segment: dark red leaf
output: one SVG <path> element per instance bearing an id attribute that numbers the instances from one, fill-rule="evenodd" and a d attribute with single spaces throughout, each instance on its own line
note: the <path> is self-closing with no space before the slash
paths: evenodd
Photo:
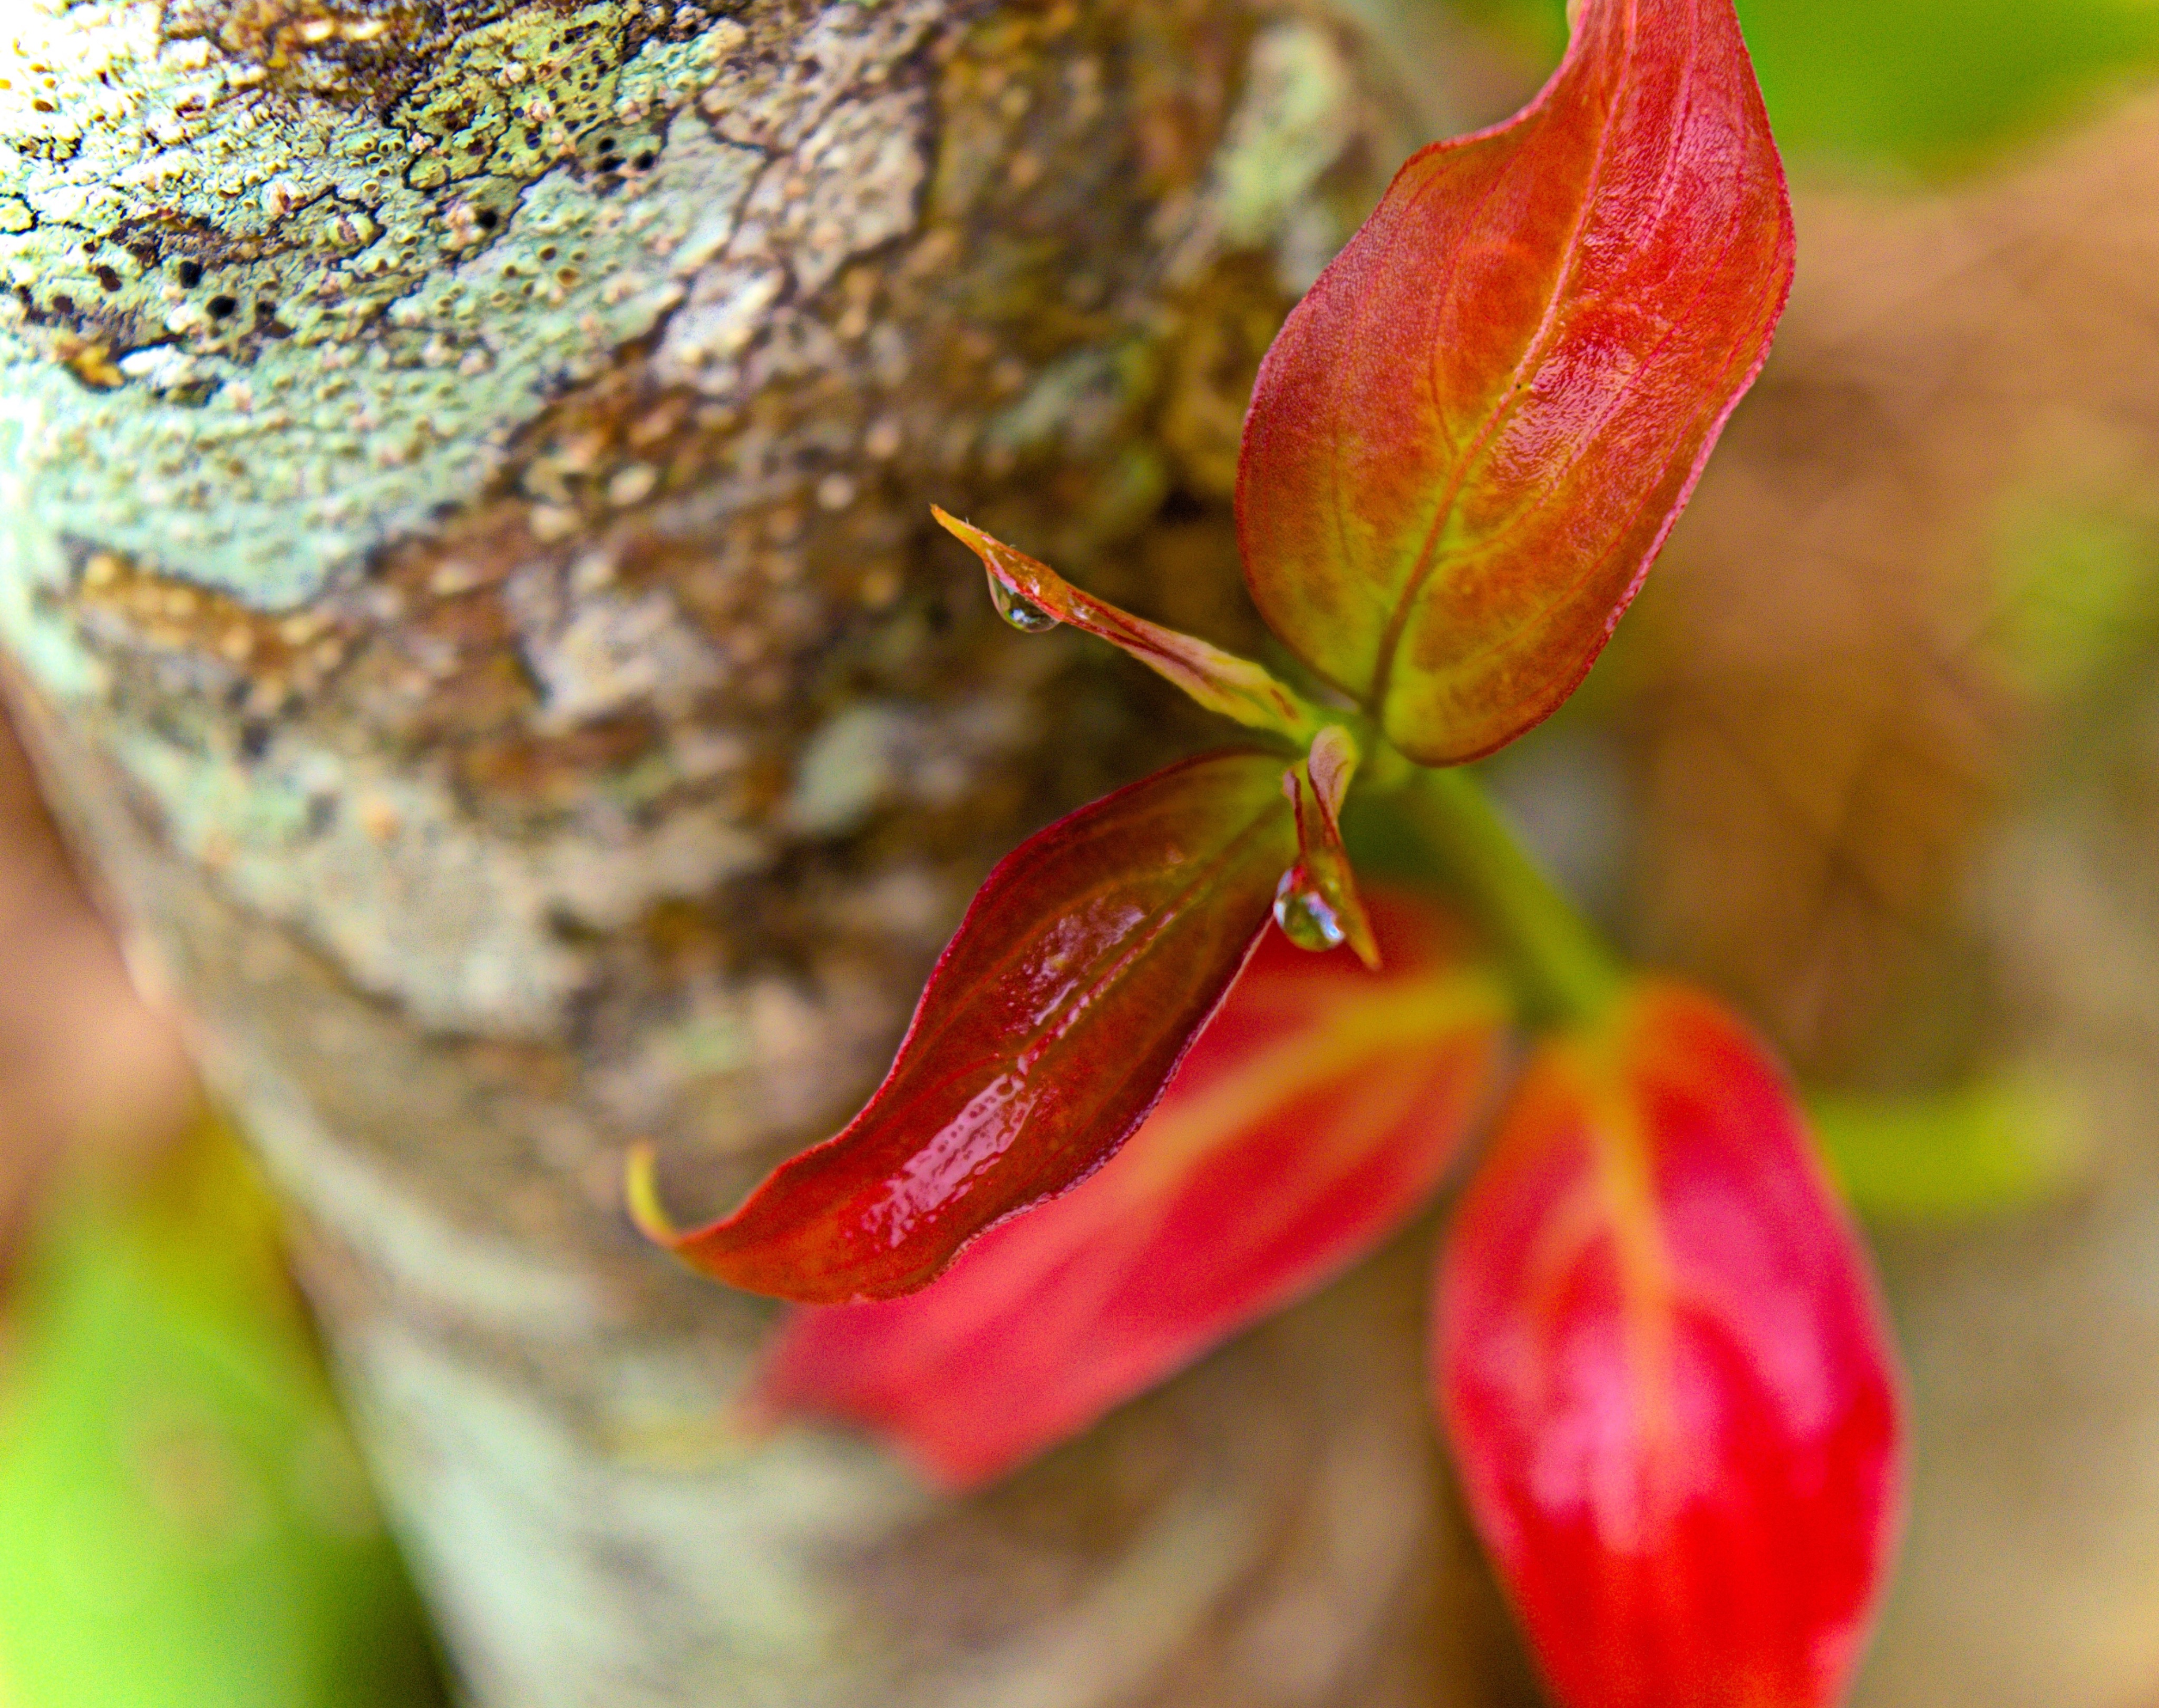
<path id="1" fill-rule="evenodd" d="M 1729 411 L 1759 368 L 1789 289 L 1794 248 L 1784 179 L 1730 0 L 1581 0 L 1567 59 L 1537 99 L 1508 124 L 1413 156 L 1374 214 L 1290 317 L 1261 369 L 1246 424 L 1237 487 L 1240 528 L 1250 590 L 1272 629 L 1313 669 L 1370 709 L 1396 747 L 1427 764 L 1459 762 L 1498 748 L 1551 712 L 1587 673 L 1683 505 Z"/>
<path id="2" fill-rule="evenodd" d="M 1503 993 L 1488 974 L 1463 960 L 1457 935 L 1429 902 L 1380 892 L 1370 902 L 1390 971 L 1375 977 L 1344 955 L 1307 955 L 1271 933 L 1153 1113 L 1117 1157 L 1080 1188 L 986 1234 L 935 1285 L 903 1300 L 796 1312 L 770 1351 L 761 1385 L 767 1407 L 847 1418 L 881 1432 L 939 1481 L 964 1486 L 1000 1474 L 1170 1374 L 1237 1328 L 1300 1296 L 1369 1250 L 1430 1195 L 1490 1092 L 1507 1012 Z"/>
<path id="3" fill-rule="evenodd" d="M 1101 1164 L 1148 1113 L 1188 1045 L 1214 1011 L 1267 921 L 1279 876 L 1296 855 L 1292 813 L 1281 790 L 1281 756 L 1235 751 L 1183 761 L 1074 814 L 1023 844 L 990 875 L 932 974 L 890 1073 L 867 1106 L 841 1133 L 781 1164 L 731 1217 L 696 1231 L 676 1232 L 657 1210 L 648 1174 L 633 1170 L 632 1201 L 647 1229 L 691 1265 L 733 1286 L 811 1303 L 889 1297 L 928 1284 L 969 1240 L 1006 1216 L 1068 1188 Z"/>
<path id="4" fill-rule="evenodd" d="M 1827 1708 L 1846 1687 L 1893 1550 L 1902 1484 L 1899 1410 L 1890 1342 L 1864 1253 L 1812 1153 L 1791 1091 L 1758 1043 L 1711 1000 L 1675 985 L 1633 991 L 1594 1033 L 1550 1041 L 1536 1054 L 1466 1196 L 1442 1265 L 1437 1366 L 1443 1407 L 1475 1519 L 1556 1697 L 1567 1708 Z"/>

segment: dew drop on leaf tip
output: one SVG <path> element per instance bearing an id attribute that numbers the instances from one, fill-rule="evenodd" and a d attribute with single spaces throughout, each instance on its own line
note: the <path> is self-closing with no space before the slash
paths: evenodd
<path id="1" fill-rule="evenodd" d="M 1285 872 L 1277 888 L 1273 908 L 1274 919 L 1291 943 L 1301 949 L 1318 953 L 1331 950 L 1344 942 L 1347 933 L 1335 908 L 1324 897 L 1301 865 Z"/>
<path id="2" fill-rule="evenodd" d="M 1059 619 L 1006 587 L 993 573 L 988 577 L 991 596 L 999 614 L 1014 629 L 1028 633 L 1042 632 L 1058 626 Z"/>

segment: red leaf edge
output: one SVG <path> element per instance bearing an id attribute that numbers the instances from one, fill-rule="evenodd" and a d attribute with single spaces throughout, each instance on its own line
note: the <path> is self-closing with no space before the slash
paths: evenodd
<path id="1" fill-rule="evenodd" d="M 1758 375 L 1789 292 L 1794 242 L 1785 182 L 1730 0 L 1588 0 L 1576 8 L 1566 56 L 1532 102 L 1500 125 L 1423 149 L 1404 165 L 1375 212 L 1293 310 L 1260 367 L 1240 448 L 1236 506 L 1247 581 L 1264 619 L 1307 665 L 1370 710 L 1396 748 L 1424 764 L 1459 763 L 1490 753 L 1551 714 L 1587 675 L 1688 500 L 1732 410 Z M 1569 173 L 1603 169 L 1606 137 L 1583 166 L 1582 139 L 1561 127 L 1613 78 L 1613 111 L 1661 64 L 1626 51 L 1632 43 L 1670 44 L 1710 87 L 1670 97 L 1661 120 L 1689 139 L 1708 184 L 1725 168 L 1757 226 L 1747 265 L 1696 266 L 1681 290 L 1719 291 L 1732 343 L 1703 372 L 1694 408 L 1651 393 L 1643 373 L 1675 374 L 1669 329 L 1618 385 L 1626 321 L 1648 322 L 1652 289 L 1639 278 L 1601 299 L 1570 288 L 1586 250 L 1633 262 L 1676 241 L 1665 226 L 1544 251 Z M 1711 196 L 1675 194 L 1653 174 L 1629 196 L 1585 194 L 1571 234 L 1616 208 L 1702 224 Z M 1610 429 L 1603 464 L 1639 463 L 1586 500 L 1566 496 L 1596 432 Z M 1559 493 L 1563 516 L 1509 548 L 1527 564 L 1478 556 Z M 1450 436 L 1419 413 L 1447 397 L 1450 378 L 1476 431 Z M 1701 294 L 1673 298 L 1669 318 L 1696 340 L 1708 315 Z M 1592 330 L 1566 344 L 1555 329 L 1588 305 Z M 1402 587 L 1384 584 L 1421 540 Z M 1649 151 L 1614 146 L 1610 157 L 1631 163 Z M 1406 252 L 1419 241 L 1442 246 L 1428 256 Z M 1449 546 L 1442 535 L 1452 524 L 1468 536 Z"/>
<path id="2" fill-rule="evenodd" d="M 1306 1295 L 1373 1250 L 1432 1195 L 1495 1090 L 1509 1008 L 1500 982 L 1464 955 L 1465 934 L 1435 904 L 1411 893 L 1378 890 L 1370 903 L 1390 971 L 1377 977 L 1338 955 L 1312 955 L 1269 934 L 1147 1121 L 1111 1162 L 1078 1188 L 986 1233 L 932 1286 L 899 1300 L 795 1312 L 766 1352 L 753 1409 L 768 1421 L 803 1414 L 849 1421 L 878 1433 L 939 1484 L 965 1489 L 1004 1474 L 1173 1374 L 1239 1329 Z"/>
<path id="3" fill-rule="evenodd" d="M 840 1133 L 779 1164 L 732 1215 L 685 1232 L 660 1208 L 649 1150 L 631 1152 L 626 1189 L 629 1210 L 645 1233 L 694 1268 L 735 1286 L 814 1304 L 893 1297 L 928 1284 L 973 1239 L 1006 1217 L 1069 1188 L 1100 1166 L 1142 1121 L 1265 931 L 1279 874 L 1293 857 L 1293 816 L 1278 793 L 1278 756 L 1233 750 L 1182 761 L 1079 810 L 1029 839 L 991 872 L 931 974 L 891 1069 L 867 1105 Z"/>
<path id="4" fill-rule="evenodd" d="M 1903 1397 L 1887 1317 L 1862 1245 L 1809 1145 L 1795 1098 L 1766 1050 L 1712 1000 L 1682 986 L 1651 983 L 1628 996 L 1597 1036 L 1547 1042 L 1531 1061 L 1465 1194 L 1440 1263 L 1435 1355 L 1437 1395 L 1473 1517 L 1556 1699 L 1566 1708 L 1828 1708 L 1846 1689 L 1892 1562 L 1903 1505 Z"/>

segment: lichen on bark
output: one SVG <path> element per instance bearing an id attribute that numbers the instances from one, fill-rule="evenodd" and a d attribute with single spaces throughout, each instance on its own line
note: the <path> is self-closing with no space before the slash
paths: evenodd
<path id="1" fill-rule="evenodd" d="M 1266 1335 L 980 1506 L 940 1507 L 860 1447 L 805 1436 L 754 1452 L 715 1422 L 766 1319 L 763 1306 L 676 1276 L 623 1223 L 618 1168 L 630 1137 L 658 1141 L 682 1199 L 718 1205 L 774 1157 L 841 1120 L 881 1068 L 928 962 L 986 864 L 1024 830 L 1194 734 L 1115 666 L 997 626 L 971 569 L 925 526 L 933 496 L 1165 614 L 1238 639 L 1233 545 L 1221 505 L 1249 374 L 1287 299 L 1396 150 L 1336 21 L 1220 0 L 771 0 L 712 6 L 428 0 L 39 0 L 0 44 L 0 619 L 29 722 L 74 820 L 206 1023 L 207 1054 L 296 1209 L 304 1270 L 460 1663 L 485 1703 L 1370 1701 L 1376 1637 L 1432 1566 L 1416 1369 L 1336 1325 Z M 1354 1522 L 1379 1541 L 1354 1597 L 1312 1588 L 1326 1536 Z M 1312 1635 L 1302 1672 L 1268 1650 L 1267 1621 Z M 1312 1388 L 1280 1372 L 1308 1359 L 1346 1374 Z"/>

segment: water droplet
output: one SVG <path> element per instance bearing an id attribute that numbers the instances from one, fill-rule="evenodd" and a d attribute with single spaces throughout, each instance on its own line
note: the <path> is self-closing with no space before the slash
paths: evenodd
<path id="1" fill-rule="evenodd" d="M 1316 953 L 1331 950 L 1345 941 L 1346 932 L 1337 912 L 1300 864 L 1284 873 L 1277 889 L 1273 910 L 1275 919 L 1288 939 L 1298 948 Z"/>
<path id="2" fill-rule="evenodd" d="M 1058 626 L 1059 619 L 1011 590 L 993 574 L 989 577 L 991 595 L 999 614 L 1014 629 L 1028 633 L 1039 633 Z"/>

